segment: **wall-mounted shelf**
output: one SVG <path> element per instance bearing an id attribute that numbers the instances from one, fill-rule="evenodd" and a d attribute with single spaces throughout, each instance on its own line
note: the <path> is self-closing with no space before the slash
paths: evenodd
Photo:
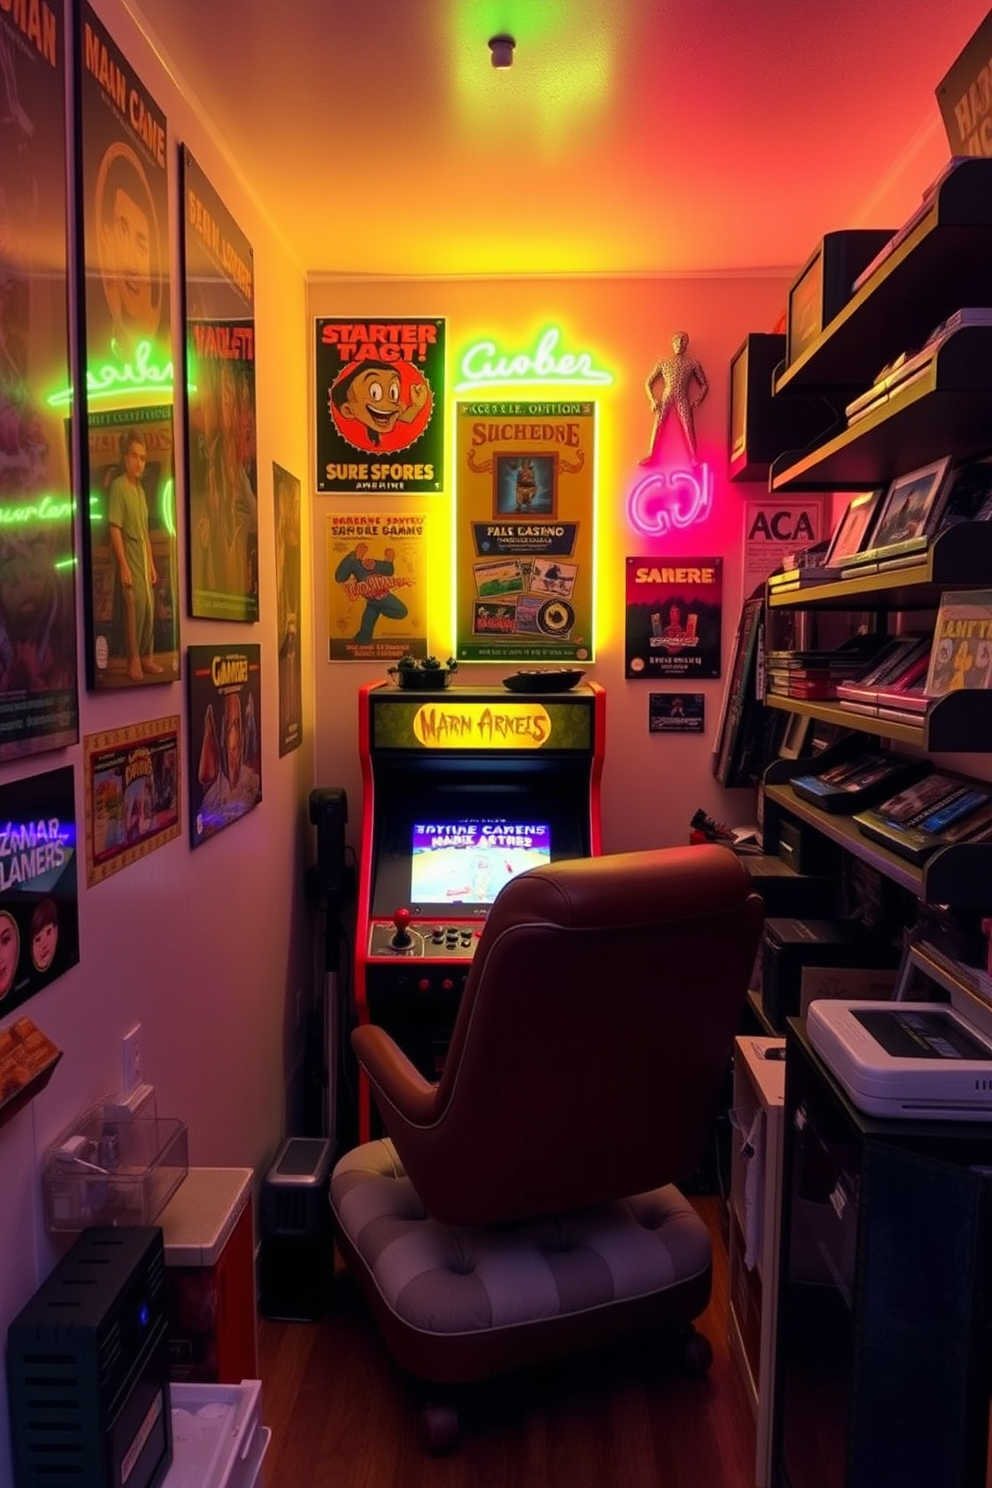
<path id="1" fill-rule="evenodd" d="M 982 455 L 992 447 L 992 326 L 964 326 L 938 346 L 921 374 L 896 391 L 879 407 L 830 438 L 801 452 L 787 451 L 772 461 L 769 483 L 772 492 L 858 490 L 887 484 L 897 477 L 946 455 L 962 460 Z"/>
<path id="2" fill-rule="evenodd" d="M 798 589 L 768 592 L 768 608 L 795 608 L 867 609 L 884 606 L 886 610 L 937 609 L 942 592 L 950 589 L 988 586 L 992 577 L 992 522 L 958 523 L 936 537 L 925 552 L 901 567 L 882 569 L 870 565 L 857 576 Z M 992 431 L 992 408 L 990 404 L 989 414 Z"/>
<path id="3" fill-rule="evenodd" d="M 881 739 L 907 744 L 929 753 L 975 753 L 987 751 L 992 735 L 992 690 L 967 689 L 955 692 L 932 701 L 918 725 L 846 709 L 836 702 L 808 702 L 771 694 L 764 699 L 771 708 L 803 715 L 819 721 L 871 734 Z"/>
<path id="4" fill-rule="evenodd" d="M 775 393 L 868 388 L 881 368 L 898 355 L 922 345 L 937 325 L 960 307 L 992 303 L 992 160 L 976 158 L 957 161 L 914 217 L 903 228 L 901 241 L 798 359 L 778 373 L 773 384 Z"/>
<path id="5" fill-rule="evenodd" d="M 921 866 L 914 865 L 862 835 L 851 818 L 821 811 L 801 800 L 786 783 L 770 783 L 766 774 L 765 797 L 765 833 L 777 835 L 777 813 L 784 812 L 810 825 L 858 859 L 876 868 L 887 878 L 905 888 L 925 902 L 979 908 L 987 907 L 992 871 L 992 844 L 962 844 L 939 849 Z M 793 773 L 800 773 L 810 762 L 790 762 Z M 774 851 L 774 843 L 765 841 L 766 850 Z"/>

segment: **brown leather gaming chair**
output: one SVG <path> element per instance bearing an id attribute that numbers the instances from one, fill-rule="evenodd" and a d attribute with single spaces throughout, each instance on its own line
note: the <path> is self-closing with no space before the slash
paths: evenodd
<path id="1" fill-rule="evenodd" d="M 398 1363 L 419 1379 L 451 1383 L 481 1379 L 653 1328 L 687 1329 L 686 1367 L 704 1373 L 713 1356 L 707 1340 L 690 1328 L 710 1300 L 711 1254 L 708 1227 L 673 1185 L 697 1171 L 716 1112 L 760 934 L 764 908 L 739 860 L 724 846 L 648 851 L 563 862 L 527 872 L 505 885 L 488 915 L 461 1000 L 444 1069 L 437 1085 L 425 1080 L 381 1027 L 363 1025 L 351 1036 L 389 1138 L 352 1149 L 336 1165 L 330 1188 L 337 1240 Z M 457 1438 L 457 1418 L 450 1409 L 429 1408 L 424 1421 L 429 1448 L 446 1451 Z"/>

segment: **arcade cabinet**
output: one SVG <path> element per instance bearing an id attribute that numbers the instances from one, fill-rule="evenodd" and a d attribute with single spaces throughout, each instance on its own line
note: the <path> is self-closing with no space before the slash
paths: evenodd
<path id="1" fill-rule="evenodd" d="M 383 1025 L 425 1077 L 436 1080 L 442 1068 L 458 1003 L 482 926 L 498 890 L 514 875 L 551 860 L 598 855 L 601 849 L 599 796 L 605 737 L 605 691 L 595 682 L 565 692 L 510 693 L 497 686 L 413 692 L 384 681 L 360 688 L 359 742 L 363 779 L 363 811 L 356 940 L 355 998 L 358 1021 Z M 365 1075 L 359 1081 L 359 1141 L 369 1140 L 373 1118 Z"/>

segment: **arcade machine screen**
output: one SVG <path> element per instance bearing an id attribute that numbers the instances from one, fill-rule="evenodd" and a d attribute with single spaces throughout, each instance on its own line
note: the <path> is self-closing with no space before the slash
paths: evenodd
<path id="1" fill-rule="evenodd" d="M 451 908 L 467 905 L 490 906 L 505 883 L 524 871 L 551 863 L 550 828 L 548 824 L 490 819 L 414 823 L 412 827 L 410 900 L 421 905 L 442 905 Z"/>

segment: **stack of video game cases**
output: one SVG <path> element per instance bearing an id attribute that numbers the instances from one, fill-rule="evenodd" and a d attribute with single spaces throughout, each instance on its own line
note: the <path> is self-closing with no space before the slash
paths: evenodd
<path id="1" fill-rule="evenodd" d="M 992 840 L 992 786 L 934 771 L 890 797 L 874 808 L 855 815 L 853 820 L 864 835 L 915 863 L 922 863 L 937 849 L 960 843 L 977 843 Z"/>
<path id="2" fill-rule="evenodd" d="M 844 681 L 837 686 L 837 695 L 841 708 L 847 711 L 893 721 L 921 724 L 929 699 L 925 689 L 932 642 L 932 636 L 908 633 L 891 638 L 868 671 L 856 680 Z"/>

